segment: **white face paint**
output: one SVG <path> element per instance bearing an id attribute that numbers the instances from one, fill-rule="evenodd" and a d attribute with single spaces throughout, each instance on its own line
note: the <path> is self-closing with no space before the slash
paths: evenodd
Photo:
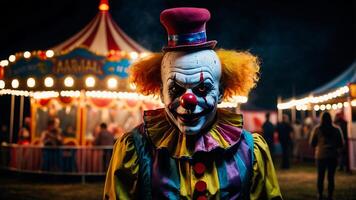
<path id="1" fill-rule="evenodd" d="M 167 52 L 162 61 L 161 72 L 162 84 L 161 97 L 164 104 L 166 112 L 171 121 L 177 126 L 180 132 L 191 135 L 196 134 L 205 129 L 213 122 L 216 114 L 217 106 L 222 96 L 219 89 L 219 83 L 221 75 L 221 66 L 219 58 L 213 50 L 200 50 L 202 51 L 190 52 Z"/>

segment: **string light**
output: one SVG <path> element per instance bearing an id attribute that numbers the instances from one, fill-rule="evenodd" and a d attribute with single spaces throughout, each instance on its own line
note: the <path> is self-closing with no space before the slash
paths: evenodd
<path id="1" fill-rule="evenodd" d="M 324 95 L 318 96 L 311 96 L 303 98 L 297 100 L 293 99 L 292 100 L 288 102 L 282 103 L 277 104 L 277 108 L 280 109 L 289 109 L 293 107 L 301 106 L 309 104 L 316 104 L 328 101 L 332 99 L 340 97 L 348 93 L 349 92 L 349 88 L 348 86 L 344 86 L 339 88 L 334 91 L 328 93 Z"/>
<path id="2" fill-rule="evenodd" d="M 27 86 L 31 88 L 34 87 L 36 82 L 34 78 L 31 77 L 27 79 Z"/>
<path id="3" fill-rule="evenodd" d="M 51 77 L 46 77 L 44 81 L 44 85 L 47 87 L 52 87 L 54 84 L 54 79 Z"/>

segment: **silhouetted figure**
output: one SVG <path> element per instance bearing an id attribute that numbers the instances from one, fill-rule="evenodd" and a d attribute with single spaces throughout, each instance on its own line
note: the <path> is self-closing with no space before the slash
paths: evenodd
<path id="1" fill-rule="evenodd" d="M 348 135 L 347 122 L 344 118 L 344 116 L 342 112 L 336 114 L 334 123 L 340 127 L 341 129 L 344 141 L 344 145 L 341 151 L 340 159 L 339 168 L 340 171 L 344 171 L 344 170 L 349 173 L 351 173 L 349 162 L 348 142 Z"/>
<path id="2" fill-rule="evenodd" d="M 47 124 L 47 129 L 41 133 L 41 140 L 44 146 L 43 151 L 42 171 L 43 170 L 48 171 L 59 170 L 61 166 L 60 151 L 60 149 L 54 147 L 57 147 L 61 145 L 62 145 L 62 136 L 60 130 L 57 125 L 59 123 L 54 119 L 50 119 Z"/>
<path id="3" fill-rule="evenodd" d="M 9 143 L 9 134 L 7 126 L 4 124 L 1 125 L 0 134 L 0 145 L 3 144 Z"/>
<path id="4" fill-rule="evenodd" d="M 315 157 L 317 165 L 318 175 L 317 179 L 318 197 L 319 199 L 323 199 L 323 186 L 326 169 L 328 172 L 328 200 L 332 199 L 334 188 L 334 180 L 335 172 L 337 165 L 338 149 L 342 148 L 343 144 L 343 139 L 342 135 L 341 130 L 333 125 L 330 113 L 324 112 L 321 117 L 321 122 L 313 131 L 310 140 L 311 145 L 315 148 Z"/>
<path id="5" fill-rule="evenodd" d="M 281 167 L 282 169 L 286 169 L 290 168 L 290 160 L 292 145 L 292 141 L 291 136 L 293 132 L 293 129 L 289 121 L 289 119 L 288 115 L 283 115 L 283 119 L 282 122 L 279 123 L 277 127 L 277 131 L 279 135 L 279 139 L 282 149 L 282 162 Z"/>
<path id="6" fill-rule="evenodd" d="M 94 142 L 94 145 L 99 146 L 113 146 L 114 142 L 114 138 L 113 134 L 108 131 L 107 128 L 107 124 L 105 123 L 101 123 L 100 126 L 100 132 L 99 132 L 97 137 Z M 106 170 L 110 160 L 112 152 L 112 149 L 104 149 L 103 152 L 103 166 L 105 170 Z"/>
<path id="7" fill-rule="evenodd" d="M 273 137 L 275 129 L 274 125 L 270 122 L 270 113 L 266 113 L 265 117 L 266 119 L 266 120 L 262 126 L 263 134 L 263 136 L 267 143 L 269 147 L 272 156 L 274 151 L 273 142 Z"/>

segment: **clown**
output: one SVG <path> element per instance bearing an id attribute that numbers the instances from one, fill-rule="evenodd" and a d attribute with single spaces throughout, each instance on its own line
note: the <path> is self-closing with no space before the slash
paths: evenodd
<path id="1" fill-rule="evenodd" d="M 175 8 L 166 10 L 161 13 L 161 21 L 168 33 L 168 46 L 163 48 L 163 53 L 157 53 L 134 64 L 131 68 L 132 81 L 136 84 L 138 91 L 144 94 L 151 94 L 160 95 L 164 108 L 156 110 L 145 111 L 143 119 L 144 123 L 125 135 L 116 142 L 111 162 L 107 174 L 103 199 L 266 199 L 282 199 L 267 144 L 258 134 L 252 134 L 242 128 L 242 116 L 216 107 L 222 100 L 230 98 L 235 95 L 247 95 L 250 89 L 254 87 L 258 78 L 259 65 L 257 58 L 246 52 L 241 52 L 222 50 L 214 50 L 217 41 L 207 41 L 205 29 L 206 22 L 211 18 L 208 10 L 197 8 Z"/>

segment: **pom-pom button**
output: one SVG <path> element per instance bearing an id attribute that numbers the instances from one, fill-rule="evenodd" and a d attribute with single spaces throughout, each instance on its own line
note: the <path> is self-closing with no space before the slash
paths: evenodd
<path id="1" fill-rule="evenodd" d="M 206 191 L 207 187 L 207 186 L 206 182 L 205 182 L 201 180 L 199 181 L 195 184 L 195 189 L 197 192 L 201 192 L 201 193 Z"/>
<path id="2" fill-rule="evenodd" d="M 193 168 L 196 174 L 199 175 L 203 175 L 205 171 L 206 168 L 204 164 L 200 162 L 197 162 L 194 166 L 194 168 Z"/>

